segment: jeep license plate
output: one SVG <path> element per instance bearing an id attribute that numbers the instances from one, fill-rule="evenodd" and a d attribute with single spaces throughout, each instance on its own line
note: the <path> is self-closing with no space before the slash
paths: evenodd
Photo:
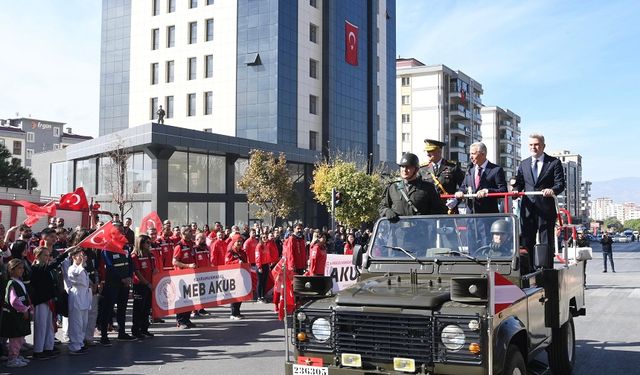
<path id="1" fill-rule="evenodd" d="M 328 368 L 326 367 L 308 366 L 303 365 L 293 364 L 293 375 L 328 375 Z"/>

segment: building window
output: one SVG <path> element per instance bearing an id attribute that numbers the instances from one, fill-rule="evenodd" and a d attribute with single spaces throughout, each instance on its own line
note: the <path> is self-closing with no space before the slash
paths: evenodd
<path id="1" fill-rule="evenodd" d="M 318 26 L 314 25 L 315 24 L 310 24 L 309 30 L 310 36 L 309 35 L 309 40 L 314 43 L 317 43 L 317 40 Z"/>
<path id="2" fill-rule="evenodd" d="M 33 153 L 34 155 L 34 150 L 32 149 L 26 149 L 26 159 L 32 159 Z"/>
<path id="3" fill-rule="evenodd" d="M 212 77 L 213 73 L 213 56 L 211 55 L 206 55 L 205 58 L 205 78 L 209 78 Z"/>
<path id="4" fill-rule="evenodd" d="M 318 133 L 314 131 L 310 131 L 309 134 L 309 149 L 312 150 L 317 150 L 317 143 Z"/>
<path id="5" fill-rule="evenodd" d="M 166 62 L 166 81 L 167 83 L 175 81 L 174 80 L 174 61 L 172 60 Z"/>
<path id="6" fill-rule="evenodd" d="M 197 66 L 197 62 L 196 57 L 190 57 L 192 58 L 188 58 L 188 75 L 187 80 L 192 80 L 196 79 Z"/>
<path id="7" fill-rule="evenodd" d="M 167 0 L 167 12 L 170 13 L 175 12 L 176 4 L 176 0 Z"/>
<path id="8" fill-rule="evenodd" d="M 317 114 L 317 101 L 318 97 L 313 95 L 310 95 L 309 98 L 309 113 L 313 114 Z"/>
<path id="9" fill-rule="evenodd" d="M 166 118 L 173 118 L 174 106 L 174 97 L 172 96 L 167 96 L 165 99 L 165 106 Z"/>
<path id="10" fill-rule="evenodd" d="M 197 22 L 190 22 L 189 25 L 189 44 L 193 44 L 197 42 Z"/>
<path id="11" fill-rule="evenodd" d="M 213 40 L 214 30 L 214 20 L 212 19 L 207 19 L 206 22 L 206 41 L 211 41 Z"/>
<path id="12" fill-rule="evenodd" d="M 315 8 L 317 8 L 317 0 L 310 0 L 309 3 L 309 5 Z"/>
<path id="13" fill-rule="evenodd" d="M 159 30 L 157 27 L 156 29 L 152 29 L 152 50 L 156 50 L 159 49 Z"/>
<path id="14" fill-rule="evenodd" d="M 62 128 L 57 127 L 53 127 L 53 136 L 56 137 L 60 137 L 61 129 Z"/>
<path id="15" fill-rule="evenodd" d="M 408 95 L 403 95 L 402 98 L 402 104 L 405 105 L 409 105 L 410 103 L 410 96 Z"/>
<path id="16" fill-rule="evenodd" d="M 22 142 L 20 141 L 13 141 L 13 155 L 22 155 L 21 148 L 22 150 Z"/>
<path id="17" fill-rule="evenodd" d="M 28 143 L 32 143 L 35 142 L 35 133 L 33 132 L 27 132 L 27 141 Z"/>
<path id="18" fill-rule="evenodd" d="M 159 15 L 160 13 L 160 0 L 152 0 L 152 15 L 155 16 Z"/>
<path id="19" fill-rule="evenodd" d="M 152 63 L 151 66 L 151 85 L 153 85 L 158 84 L 159 78 L 159 64 L 157 63 Z"/>
<path id="20" fill-rule="evenodd" d="M 207 5 L 213 5 L 214 4 L 214 0 L 207 0 Z"/>
<path id="21" fill-rule="evenodd" d="M 175 46 L 175 26 L 168 26 L 167 29 L 167 48 L 171 48 Z"/>
<path id="22" fill-rule="evenodd" d="M 213 114 L 212 113 L 212 91 L 208 91 L 204 93 L 204 114 L 207 115 Z"/>
<path id="23" fill-rule="evenodd" d="M 406 143 L 410 142 L 410 133 L 402 133 L 402 142 Z"/>
<path id="24" fill-rule="evenodd" d="M 314 60 L 315 59 L 310 59 L 309 62 L 309 76 L 316 79 L 318 78 L 317 75 L 318 61 Z"/>
<path id="25" fill-rule="evenodd" d="M 192 8 L 196 8 L 198 4 L 198 1 L 196 0 L 190 0 L 189 8 L 192 9 Z"/>
<path id="26" fill-rule="evenodd" d="M 157 118 L 157 114 L 156 113 L 158 109 L 158 98 L 156 97 L 150 99 L 150 116 L 151 120 L 155 120 Z"/>
<path id="27" fill-rule="evenodd" d="M 58 144 L 53 144 L 53 149 L 56 150 L 60 150 L 58 149 L 65 148 L 60 146 L 62 145 Z"/>
<path id="28" fill-rule="evenodd" d="M 410 123 L 410 114 L 402 114 L 402 123 Z"/>
<path id="29" fill-rule="evenodd" d="M 401 78 L 402 86 L 409 86 L 410 84 L 410 77 L 403 77 Z"/>
<path id="30" fill-rule="evenodd" d="M 194 93 L 189 93 L 191 94 L 187 94 L 187 116 L 195 116 L 196 112 L 196 94 Z"/>

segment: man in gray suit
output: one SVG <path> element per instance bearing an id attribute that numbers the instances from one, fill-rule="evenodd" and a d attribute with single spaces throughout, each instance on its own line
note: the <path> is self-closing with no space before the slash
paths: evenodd
<path id="1" fill-rule="evenodd" d="M 529 253 L 531 264 L 534 264 L 534 249 L 536 242 L 536 234 L 540 232 L 540 243 L 549 245 L 546 268 L 553 268 L 553 244 L 555 240 L 554 226 L 557 218 L 557 213 L 553 196 L 559 194 L 565 190 L 565 175 L 560 160 L 544 153 L 545 145 L 544 135 L 532 133 L 529 137 L 529 149 L 531 157 L 524 159 L 519 166 L 513 191 L 542 191 L 543 196 L 522 196 L 521 210 L 521 218 L 523 242 Z"/>

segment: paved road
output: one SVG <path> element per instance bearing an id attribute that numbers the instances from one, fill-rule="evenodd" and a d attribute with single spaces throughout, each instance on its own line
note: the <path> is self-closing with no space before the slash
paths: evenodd
<path id="1" fill-rule="evenodd" d="M 24 368 L 11 372 L 17 374 L 88 374 L 93 373 L 150 374 L 232 374 L 236 375 L 253 374 L 275 375 L 283 372 L 284 345 L 282 323 L 275 318 L 270 305 L 243 303 L 243 312 L 249 319 L 242 321 L 229 321 L 227 307 L 212 309 L 212 316 L 194 321 L 200 325 L 197 329 L 178 331 L 169 323 L 153 326 L 152 331 L 158 333 L 157 337 L 140 342 L 119 343 L 114 340 L 114 346 L 109 348 L 95 347 L 87 355 L 72 357 L 64 354 L 56 359 L 42 362 L 35 362 Z M 599 245 L 594 243 L 594 260 L 588 262 L 587 316 L 575 319 L 578 360 L 575 373 L 580 375 L 623 374 L 640 374 L 640 329 L 636 320 L 640 311 L 640 242 L 628 244 L 614 244 L 614 254 L 617 273 L 602 273 L 602 259 Z"/>

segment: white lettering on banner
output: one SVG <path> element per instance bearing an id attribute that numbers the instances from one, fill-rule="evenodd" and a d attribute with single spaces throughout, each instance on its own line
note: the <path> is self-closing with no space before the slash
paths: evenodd
<path id="1" fill-rule="evenodd" d="M 330 276 L 333 280 L 333 284 L 332 291 L 335 292 L 345 289 L 355 284 L 360 273 L 352 263 L 352 255 L 328 254 L 325 267 L 325 276 Z"/>
<path id="2" fill-rule="evenodd" d="M 159 310 L 166 312 L 199 305 L 207 306 L 214 306 L 224 301 L 239 299 L 250 296 L 252 292 L 252 284 L 250 270 L 239 266 L 231 268 L 223 267 L 222 269 L 208 268 L 187 273 L 171 271 L 161 274 L 157 280 L 154 278 L 155 285 L 154 294 L 154 302 Z"/>

